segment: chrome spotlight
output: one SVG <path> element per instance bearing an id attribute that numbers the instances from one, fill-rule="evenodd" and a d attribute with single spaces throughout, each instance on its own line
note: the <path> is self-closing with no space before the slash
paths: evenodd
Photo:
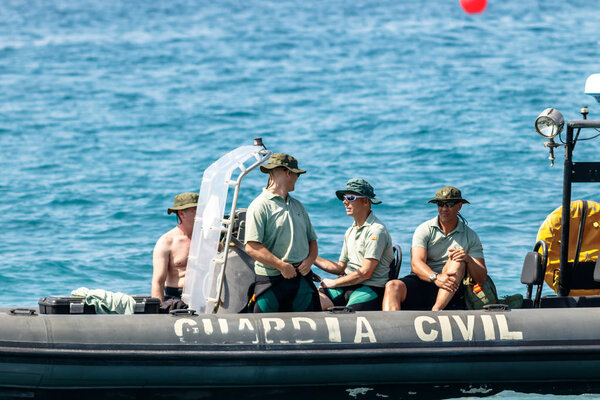
<path id="1" fill-rule="evenodd" d="M 562 114 L 557 110 L 553 108 L 547 108 L 536 118 L 535 122 L 535 126 L 536 132 L 544 138 L 551 139 L 558 135 L 562 131 L 564 124 L 564 119 Z"/>

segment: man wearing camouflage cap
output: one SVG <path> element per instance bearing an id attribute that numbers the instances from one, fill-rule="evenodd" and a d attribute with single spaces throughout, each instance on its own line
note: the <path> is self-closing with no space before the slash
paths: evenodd
<path id="1" fill-rule="evenodd" d="M 355 223 L 346 231 L 342 250 L 338 262 L 332 261 L 317 257 L 315 264 L 323 270 L 340 277 L 333 279 L 324 279 L 319 289 L 322 309 L 326 310 L 333 306 L 345 306 L 356 311 L 364 311 L 381 310 L 385 284 L 388 280 L 390 265 L 394 258 L 392 239 L 385 226 L 375 215 L 371 210 L 371 205 L 382 203 L 376 197 L 372 186 L 363 179 L 354 178 L 348 181 L 344 189 L 336 191 L 336 196 L 343 201 L 347 215 L 353 217 Z"/>
<path id="2" fill-rule="evenodd" d="M 312 311 L 320 309 L 315 286 L 309 278 L 311 274 L 311 267 L 318 253 L 316 235 L 307 212 L 301 202 L 289 195 L 294 189 L 298 177 L 307 171 L 298 168 L 298 162 L 294 157 L 280 152 L 271 155 L 268 163 L 260 167 L 261 171 L 269 175 L 268 185 L 263 191 L 249 206 L 246 215 L 245 239 L 247 253 L 255 260 L 255 269 L 256 279 L 254 293 L 248 307 L 255 312 Z"/>
<path id="3" fill-rule="evenodd" d="M 178 222 L 177 226 L 161 236 L 156 243 L 153 253 L 153 272 L 151 293 L 152 297 L 158 298 L 162 301 L 181 298 L 183 287 L 196 210 L 198 199 L 198 193 L 182 193 L 175 196 L 173 207 L 167 209 L 167 214 L 176 213 Z"/>
<path id="4" fill-rule="evenodd" d="M 438 310 L 464 308 L 461 286 L 463 277 L 467 272 L 480 286 L 486 281 L 487 273 L 481 241 L 475 232 L 466 225 L 459 213 L 464 203 L 470 204 L 462 195 L 460 190 L 451 186 L 446 186 L 436 192 L 435 198 L 428 201 L 437 205 L 438 215 L 434 218 L 421 224 L 414 233 L 411 252 L 411 263 L 412 273 L 399 280 L 389 281 L 386 286 L 383 309 L 389 311 L 404 309 L 415 310 Z"/>

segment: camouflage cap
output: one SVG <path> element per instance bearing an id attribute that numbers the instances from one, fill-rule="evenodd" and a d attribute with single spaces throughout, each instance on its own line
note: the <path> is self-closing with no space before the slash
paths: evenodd
<path id="1" fill-rule="evenodd" d="M 265 165 L 260 166 L 261 172 L 266 173 L 273 169 L 278 167 L 282 167 L 286 168 L 291 171 L 298 174 L 302 174 L 306 172 L 306 171 L 298 168 L 298 161 L 293 157 L 287 154 L 281 153 L 275 153 L 270 156 L 268 163 Z"/>
<path id="2" fill-rule="evenodd" d="M 358 178 L 355 178 L 348 180 L 345 189 L 336 191 L 336 195 L 338 199 L 343 200 L 345 194 L 354 194 L 366 197 L 370 199 L 372 204 L 380 204 L 381 200 L 375 198 L 375 194 L 373 188 L 366 180 Z"/>
<path id="3" fill-rule="evenodd" d="M 187 192 L 176 195 L 174 199 L 174 204 L 172 208 L 168 208 L 167 212 L 170 214 L 176 211 L 194 207 L 196 207 L 198 202 L 199 194 Z"/>
<path id="4" fill-rule="evenodd" d="M 451 186 L 445 186 L 436 192 L 435 197 L 427 202 L 430 203 L 436 203 L 440 201 L 452 201 L 471 204 L 471 203 L 462 197 L 461 192 L 458 188 Z"/>

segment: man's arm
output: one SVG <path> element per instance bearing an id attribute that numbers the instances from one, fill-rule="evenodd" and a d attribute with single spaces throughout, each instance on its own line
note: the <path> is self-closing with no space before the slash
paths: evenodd
<path id="1" fill-rule="evenodd" d="M 153 251 L 153 273 L 151 287 L 151 296 L 160 299 L 161 302 L 164 301 L 164 292 L 165 282 L 167 278 L 170 254 L 170 240 L 163 235 L 157 242 Z"/>
<path id="2" fill-rule="evenodd" d="M 324 271 L 334 275 L 341 275 L 344 273 L 347 263 L 345 262 L 336 262 L 319 257 L 317 257 L 314 263 L 317 267 Z"/>
<path id="3" fill-rule="evenodd" d="M 412 247 L 411 252 L 411 266 L 412 272 L 416 274 L 422 281 L 430 282 L 430 276 L 434 271 L 430 268 L 426 262 L 427 260 L 427 250 L 422 247 Z M 438 273 L 436 280 L 434 282 L 436 286 L 452 292 L 456 291 L 460 283 L 454 274 Z"/>
<path id="4" fill-rule="evenodd" d="M 323 279 L 321 286 L 330 288 L 348 286 L 359 284 L 371 278 L 372 274 L 379 263 L 379 260 L 370 258 L 364 258 L 362 264 L 360 268 L 348 274 L 349 275 L 342 276 L 336 279 Z"/>
<path id="5" fill-rule="evenodd" d="M 309 253 L 307 257 L 302 261 L 298 267 L 298 271 L 304 276 L 305 276 L 311 271 L 311 267 L 315 261 L 318 255 L 318 246 L 316 240 L 309 241 Z"/>
<path id="6" fill-rule="evenodd" d="M 289 263 L 285 262 L 274 255 L 260 242 L 248 241 L 245 248 L 246 252 L 254 259 L 268 266 L 279 270 L 285 279 L 290 279 L 296 277 L 296 269 Z"/>

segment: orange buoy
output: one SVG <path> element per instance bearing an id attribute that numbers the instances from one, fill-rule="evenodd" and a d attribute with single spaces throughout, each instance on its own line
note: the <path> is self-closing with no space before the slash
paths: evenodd
<path id="1" fill-rule="evenodd" d="M 466 13 L 470 14 L 474 14 L 483 12 L 485 9 L 487 4 L 487 0 L 459 0 L 461 6 Z"/>

